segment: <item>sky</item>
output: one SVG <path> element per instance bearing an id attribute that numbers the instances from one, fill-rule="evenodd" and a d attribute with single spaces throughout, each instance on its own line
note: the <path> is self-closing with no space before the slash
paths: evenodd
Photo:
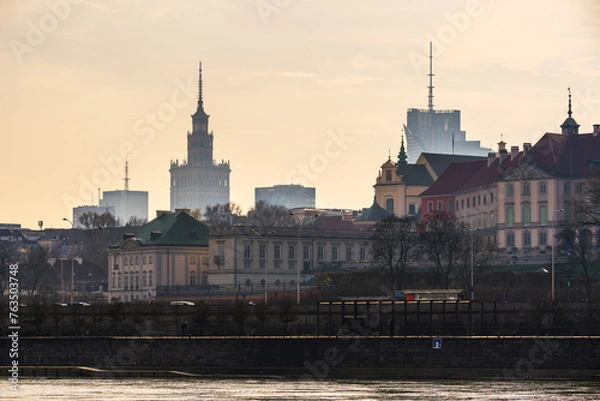
<path id="1" fill-rule="evenodd" d="M 198 99 L 198 63 L 202 60 L 204 104 L 214 135 L 214 159 L 229 160 L 232 169 L 230 199 L 246 210 L 254 203 L 254 187 L 297 183 L 316 188 L 316 207 L 358 209 L 372 205 L 373 187 L 381 165 L 398 154 L 407 108 L 427 108 L 427 61 L 429 42 L 433 41 L 434 108 L 460 110 L 468 140 L 480 139 L 482 146 L 495 149 L 502 138 L 508 147 L 536 141 L 546 132 L 557 132 L 567 113 L 567 87 L 573 91 L 573 116 L 581 126 L 580 132 L 590 132 L 600 117 L 600 4 L 595 0 L 556 1 L 538 0 L 375 0 L 83 0 L 0 0 L 0 89 L 0 118 L 2 166 L 0 173 L 0 223 L 18 223 L 34 229 L 41 219 L 46 227 L 67 227 L 74 206 L 98 203 L 98 190 L 124 189 L 124 162 L 128 160 L 130 189 L 149 191 L 150 219 L 157 210 L 169 209 L 169 162 L 186 158 L 186 136 Z"/>

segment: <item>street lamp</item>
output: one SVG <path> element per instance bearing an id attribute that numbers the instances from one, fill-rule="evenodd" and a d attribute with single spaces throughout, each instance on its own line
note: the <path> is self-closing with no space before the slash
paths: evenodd
<path id="1" fill-rule="evenodd" d="M 299 306 L 300 302 L 300 266 L 300 262 L 296 268 L 297 272 L 297 281 L 296 285 L 297 289 L 297 303 Z M 299 217 L 293 213 L 291 212 L 289 215 L 294 217 L 297 220 L 298 224 L 298 239 L 299 247 L 301 248 L 302 246 L 300 240 L 302 224 Z M 313 216 L 311 216 L 311 218 L 315 218 L 319 216 L 317 214 Z M 299 257 L 299 262 L 303 261 L 303 257 Z M 298 250 L 302 252 L 302 249 Z"/>
<path id="2" fill-rule="evenodd" d="M 470 300 L 474 300 L 475 293 L 474 286 L 474 232 L 480 229 L 479 227 L 476 228 L 472 230 L 471 231 L 471 275 L 470 279 L 471 283 L 471 295 Z"/>
<path id="3" fill-rule="evenodd" d="M 556 301 L 555 300 L 555 227 L 555 223 L 557 214 L 565 210 L 561 208 L 556 210 L 553 215 L 552 222 L 552 238 L 551 261 L 551 294 L 552 302 Z"/>
<path id="4" fill-rule="evenodd" d="M 71 276 L 70 281 L 71 279 L 70 288 L 70 304 L 73 305 L 74 277 L 74 262 L 73 245 L 71 245 Z M 72 230 L 74 227 L 73 222 L 67 218 L 63 218 L 62 220 L 70 223 Z"/>
<path id="5" fill-rule="evenodd" d="M 60 286 L 61 298 L 61 302 L 64 302 L 64 284 L 63 263 L 62 250 L 64 243 L 70 238 L 66 237 L 64 238 L 60 238 L 56 235 L 53 239 L 61 241 L 60 244 L 59 250 L 60 268 Z"/>
<path id="6" fill-rule="evenodd" d="M 277 233 L 273 230 L 268 232 L 267 234 L 263 235 L 259 233 L 259 232 L 252 228 L 251 231 L 252 232 L 260 237 L 264 244 L 265 248 L 265 260 L 264 283 L 264 294 L 265 306 L 268 302 L 267 287 L 267 274 L 268 262 L 267 264 L 268 258 L 268 245 L 266 240 L 269 235 L 272 234 Z M 260 258 L 260 253 L 259 255 L 259 260 Z"/>

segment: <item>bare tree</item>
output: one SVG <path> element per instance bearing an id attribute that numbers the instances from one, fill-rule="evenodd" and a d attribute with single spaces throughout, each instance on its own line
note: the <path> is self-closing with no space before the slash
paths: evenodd
<path id="1" fill-rule="evenodd" d="M 398 289 L 402 288 L 404 276 L 411 262 L 416 259 L 418 252 L 419 237 L 415 230 L 415 223 L 414 219 L 406 218 L 399 218 L 394 215 L 392 215 L 375 224 L 374 230 L 372 238 L 374 259 L 388 270 L 390 281 L 393 285 L 394 289 Z"/>
<path id="2" fill-rule="evenodd" d="M 452 216 L 446 212 L 440 211 L 435 211 L 425 217 L 425 220 L 419 223 L 421 247 L 421 251 L 434 265 L 436 270 L 438 282 L 441 288 L 448 289 L 453 279 L 456 277 L 460 256 L 464 251 L 466 234 L 465 233 L 466 229 L 457 218 Z"/>
<path id="3" fill-rule="evenodd" d="M 142 218 L 135 216 L 131 216 L 126 224 L 127 227 L 140 227 L 147 223 L 147 219 Z"/>
<path id="4" fill-rule="evenodd" d="M 465 234 L 470 238 L 463 240 L 457 266 L 456 278 L 460 283 L 466 294 L 470 292 L 471 288 L 471 269 L 473 269 L 475 280 L 479 272 L 483 272 L 490 261 L 494 259 L 498 253 L 498 248 L 497 243 L 487 236 L 478 231 L 478 234 L 466 232 Z M 471 243 L 471 239 L 474 241 Z"/>
<path id="5" fill-rule="evenodd" d="M 241 214 L 242 210 L 240 206 L 234 203 L 230 203 L 226 204 L 217 204 L 213 206 L 207 206 L 203 219 L 206 224 L 211 227 L 226 227 L 235 225 L 243 221 Z"/>
<path id="6" fill-rule="evenodd" d="M 255 206 L 248 211 L 248 224 L 253 226 L 264 227 L 292 227 L 297 225 L 297 220 L 291 213 L 292 210 L 280 205 L 273 205 L 263 201 L 259 201 Z"/>
<path id="7" fill-rule="evenodd" d="M 26 290 L 29 296 L 33 296 L 38 290 L 43 290 L 47 278 L 51 277 L 50 272 L 50 266 L 48 262 L 48 252 L 44 249 L 36 245 L 32 245 L 25 248 L 23 256 L 23 268 L 21 273 L 22 277 L 21 281 L 23 285 L 23 289 Z"/>
<path id="8" fill-rule="evenodd" d="M 101 228 L 116 227 L 119 225 L 117 220 L 111 213 L 107 212 L 100 214 L 93 212 L 83 213 L 78 219 L 80 224 L 87 228 Z"/>

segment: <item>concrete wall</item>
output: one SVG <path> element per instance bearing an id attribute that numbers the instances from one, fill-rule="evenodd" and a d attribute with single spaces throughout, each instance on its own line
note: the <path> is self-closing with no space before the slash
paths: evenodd
<path id="1" fill-rule="evenodd" d="M 500 378 L 553 377 L 590 377 L 600 375 L 600 337 L 443 337 L 441 349 L 433 349 L 433 337 L 408 338 L 404 337 L 385 338 L 337 337 L 302 338 L 286 337 L 269 338 L 153 337 L 110 338 L 92 337 L 73 338 L 20 338 L 19 343 L 19 366 L 84 366 L 101 369 L 115 368 L 165 370 L 171 369 L 205 374 L 224 373 L 240 373 L 257 375 L 269 373 L 320 378 L 347 376 L 362 377 L 496 377 Z M 9 366 L 8 355 L 3 353 L 0 365 Z M 10 349 L 9 339 L 0 340 L 2 349 Z"/>

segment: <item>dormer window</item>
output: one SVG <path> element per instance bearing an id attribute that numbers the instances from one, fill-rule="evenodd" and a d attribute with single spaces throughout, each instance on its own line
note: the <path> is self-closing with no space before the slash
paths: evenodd
<path id="1" fill-rule="evenodd" d="M 386 182 L 390 182 L 392 179 L 392 175 L 390 170 L 387 170 L 385 174 L 386 176 L 385 178 Z"/>

